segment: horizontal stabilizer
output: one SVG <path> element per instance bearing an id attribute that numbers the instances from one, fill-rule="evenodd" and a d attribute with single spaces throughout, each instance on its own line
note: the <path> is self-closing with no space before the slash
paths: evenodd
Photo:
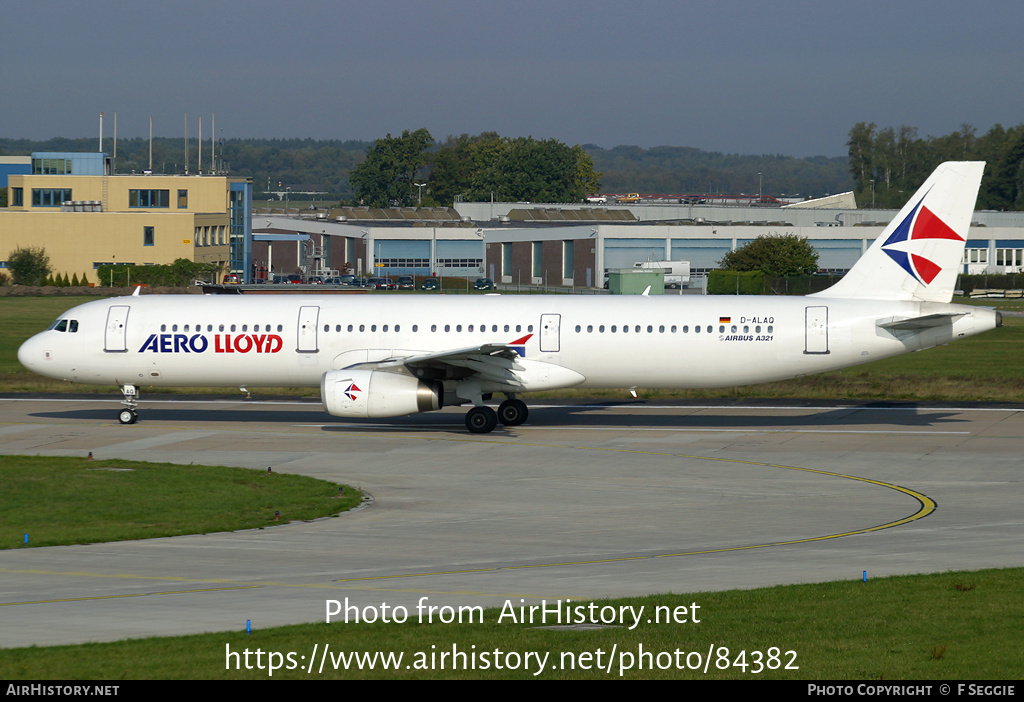
<path id="1" fill-rule="evenodd" d="M 905 319 L 893 319 L 885 321 L 880 320 L 876 323 L 879 327 L 893 331 L 902 330 L 918 330 L 950 324 L 958 318 L 966 315 L 966 313 L 938 313 L 918 317 Z"/>

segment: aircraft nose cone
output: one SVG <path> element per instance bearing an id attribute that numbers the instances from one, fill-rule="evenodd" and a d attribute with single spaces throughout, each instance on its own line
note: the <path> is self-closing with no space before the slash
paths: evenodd
<path id="1" fill-rule="evenodd" d="M 32 356 L 32 351 L 36 338 L 34 337 L 28 340 L 17 348 L 17 362 L 23 365 L 31 370 L 36 365 Z"/>
<path id="2" fill-rule="evenodd" d="M 37 357 L 36 349 L 38 348 L 38 342 L 35 336 L 22 343 L 18 350 L 17 356 L 20 363 L 25 367 L 34 371 L 39 360 Z"/>

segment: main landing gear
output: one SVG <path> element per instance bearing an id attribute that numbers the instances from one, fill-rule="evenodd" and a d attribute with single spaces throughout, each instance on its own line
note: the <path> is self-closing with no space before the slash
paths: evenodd
<path id="1" fill-rule="evenodd" d="M 138 387 L 133 385 L 123 385 L 120 389 L 125 399 L 121 402 L 126 407 L 119 411 L 118 417 L 120 424 L 135 424 L 138 420 L 137 406 L 138 404 Z"/>
<path id="2" fill-rule="evenodd" d="M 511 397 L 499 405 L 497 411 L 485 405 L 479 405 L 472 408 L 466 414 L 465 423 L 468 430 L 472 433 L 482 434 L 491 432 L 495 429 L 499 421 L 506 426 L 518 426 L 525 422 L 528 416 L 528 408 L 522 400 Z"/>

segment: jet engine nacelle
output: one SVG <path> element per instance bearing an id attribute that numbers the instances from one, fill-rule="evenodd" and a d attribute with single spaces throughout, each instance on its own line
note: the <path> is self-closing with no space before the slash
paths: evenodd
<path id="1" fill-rule="evenodd" d="M 440 409 L 443 405 L 443 385 L 439 382 L 424 381 L 408 375 L 375 370 L 336 370 L 325 373 L 321 380 L 321 398 L 325 411 L 334 416 L 348 417 L 377 418 L 400 416 Z"/>

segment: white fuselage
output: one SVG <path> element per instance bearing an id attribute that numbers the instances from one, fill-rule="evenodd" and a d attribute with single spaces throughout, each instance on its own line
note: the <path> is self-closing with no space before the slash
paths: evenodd
<path id="1" fill-rule="evenodd" d="M 508 344 L 526 337 L 522 360 L 531 368 L 522 391 L 570 385 L 597 387 L 686 388 L 731 386 L 789 378 L 850 366 L 940 344 L 996 327 L 996 315 L 992 310 L 938 303 L 831 299 L 823 297 L 706 296 L 460 296 L 425 294 L 421 295 L 369 295 L 129 296 L 87 303 L 63 314 L 64 332 L 54 327 L 27 340 L 18 352 L 21 363 L 38 374 L 79 383 L 149 386 L 317 386 L 325 372 L 350 366 L 486 344 Z M 897 334 L 878 326 L 881 322 L 952 313 L 949 323 Z"/>

